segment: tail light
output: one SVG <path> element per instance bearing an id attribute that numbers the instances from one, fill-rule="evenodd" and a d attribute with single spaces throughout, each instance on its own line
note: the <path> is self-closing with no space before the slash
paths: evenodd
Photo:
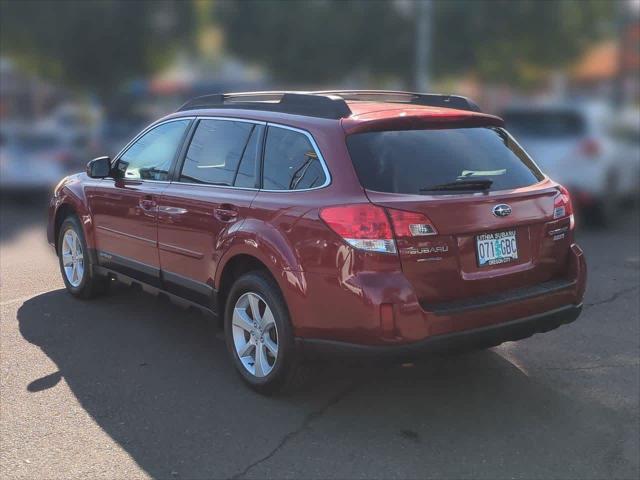
<path id="1" fill-rule="evenodd" d="M 600 144 L 597 140 L 590 138 L 586 138 L 588 139 L 583 140 L 579 147 L 579 153 L 587 157 L 594 157 L 600 154 L 601 150 Z"/>
<path id="2" fill-rule="evenodd" d="M 372 252 L 387 253 L 396 253 L 396 247 L 390 223 L 383 208 L 370 204 L 356 204 L 324 208 L 320 212 L 321 219 L 350 245 L 358 249 Z"/>
<path id="3" fill-rule="evenodd" d="M 320 212 L 321 219 L 350 245 L 358 249 L 372 252 L 389 253 L 397 253 L 395 238 L 402 238 L 433 235 L 438 234 L 431 221 L 425 216 L 419 213 L 392 209 L 387 209 L 371 204 L 357 204 L 324 208 Z"/>
<path id="4" fill-rule="evenodd" d="M 559 192 L 554 201 L 554 206 L 553 219 L 559 219 L 569 217 L 570 219 L 570 228 L 573 229 L 574 227 L 574 213 L 570 195 L 567 189 L 559 184 L 558 188 Z"/>
<path id="5" fill-rule="evenodd" d="M 388 212 L 391 219 L 396 237 L 401 238 L 406 237 L 425 236 L 436 235 L 437 232 L 431 221 L 425 216 L 419 213 L 392 209 L 388 209 Z"/>

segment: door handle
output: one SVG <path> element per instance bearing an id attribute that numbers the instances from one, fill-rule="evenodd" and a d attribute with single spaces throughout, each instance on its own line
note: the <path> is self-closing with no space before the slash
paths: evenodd
<path id="1" fill-rule="evenodd" d="M 229 223 L 237 220 L 239 214 L 236 207 L 234 205 L 226 204 L 221 204 L 220 206 L 214 209 L 214 217 L 220 221 Z"/>
<path id="2" fill-rule="evenodd" d="M 178 207 L 166 206 L 159 206 L 158 209 L 160 213 L 163 213 L 169 215 L 182 215 L 188 213 L 188 210 L 183 208 Z"/>
<path id="3" fill-rule="evenodd" d="M 154 208 L 156 206 L 156 202 L 155 201 L 151 195 L 145 195 L 144 197 L 139 200 L 139 205 L 142 209 L 146 210 L 150 210 Z"/>

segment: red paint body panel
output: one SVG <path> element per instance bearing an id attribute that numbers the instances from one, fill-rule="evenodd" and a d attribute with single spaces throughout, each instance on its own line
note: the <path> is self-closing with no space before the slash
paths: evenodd
<path id="1" fill-rule="evenodd" d="M 80 216 L 89 248 L 109 252 L 157 269 L 160 276 L 172 274 L 188 282 L 219 290 L 227 264 L 239 255 L 250 255 L 266 266 L 280 286 L 290 312 L 295 336 L 376 345 L 408 343 L 439 335 L 527 317 L 565 305 L 581 304 L 586 282 L 586 264 L 581 250 L 575 245 L 571 230 L 562 239 L 553 239 L 548 232 L 563 225 L 552 217 L 557 184 L 548 179 L 529 187 L 511 191 L 440 196 L 404 195 L 365 191 L 358 180 L 346 146 L 345 136 L 358 132 L 389 129 L 444 128 L 448 126 L 503 125 L 499 118 L 475 112 L 359 101 L 350 105 L 354 115 L 339 121 L 264 111 L 244 110 L 200 110 L 176 113 L 159 121 L 182 116 L 210 116 L 248 119 L 291 126 L 308 131 L 314 138 L 331 175 L 331 183 L 323 188 L 307 191 L 278 192 L 182 184 L 178 182 L 117 182 L 112 179 L 94 180 L 81 173 L 60 184 L 50 205 L 49 242 L 55 243 L 56 214 L 64 204 Z M 370 253 L 352 248 L 319 218 L 320 209 L 329 205 L 370 204 L 425 214 L 435 225 L 438 235 L 397 240 L 398 254 Z M 524 288 L 559 279 L 573 282 L 565 289 L 515 302 L 452 314 L 436 314 L 425 306 L 490 295 L 517 288 Z M 519 247 L 519 260 L 507 264 L 478 268 L 474 242 L 477 234 L 516 229 Z M 490 212 L 497 203 L 510 203 L 513 215 L 501 219 Z M 433 255 L 407 252 L 432 247 L 447 247 L 437 261 Z M 236 211 L 233 219 L 220 218 L 218 209 Z"/>
<path id="2" fill-rule="evenodd" d="M 165 188 L 159 201 L 158 230 L 158 242 L 160 261 L 163 271 L 170 272 L 213 287 L 215 272 L 228 243 L 240 229 L 244 220 L 251 216 L 250 209 L 251 203 L 257 192 L 252 190 L 230 189 L 205 185 L 186 185 L 175 182 Z M 225 208 L 237 211 L 237 217 L 227 218 L 215 213 Z"/>
<path id="3" fill-rule="evenodd" d="M 160 194 L 166 185 L 162 183 L 134 181 L 115 181 L 111 178 L 90 182 L 85 188 L 86 201 L 95 223 L 94 235 L 95 239 L 94 249 L 130 258 L 155 268 L 160 268 L 157 238 L 157 204 Z"/>

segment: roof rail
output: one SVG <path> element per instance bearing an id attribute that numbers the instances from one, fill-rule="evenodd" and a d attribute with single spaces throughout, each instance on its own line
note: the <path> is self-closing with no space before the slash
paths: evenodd
<path id="1" fill-rule="evenodd" d="M 334 95 L 343 98 L 344 100 L 363 101 L 367 100 L 394 103 L 406 103 L 410 104 L 472 111 L 481 112 L 481 110 L 477 104 L 465 97 L 456 95 L 446 95 L 384 90 L 327 90 L 325 91 L 310 92 L 319 95 Z"/>
<path id="2" fill-rule="evenodd" d="M 344 99 L 339 96 L 328 94 L 320 94 L 308 92 L 274 91 L 258 92 L 223 93 L 201 96 L 188 101 L 180 107 L 178 111 L 212 108 L 229 108 L 274 111 L 286 113 L 332 119 L 338 119 L 350 116 L 352 113 Z"/>
<path id="3" fill-rule="evenodd" d="M 271 111 L 331 119 L 338 119 L 349 117 L 352 113 L 346 101 L 374 101 L 438 107 L 481 112 L 480 108 L 473 102 L 465 97 L 454 95 L 427 94 L 401 91 L 373 90 L 328 90 L 326 91 L 273 91 L 222 93 L 200 96 L 188 101 L 180 107 L 178 111 L 213 108 L 230 108 Z"/>

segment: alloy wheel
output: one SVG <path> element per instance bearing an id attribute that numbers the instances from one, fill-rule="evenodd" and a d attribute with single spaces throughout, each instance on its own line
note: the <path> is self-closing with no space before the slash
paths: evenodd
<path id="1" fill-rule="evenodd" d="M 84 275 L 84 261 L 82 245 L 77 233 L 73 229 L 69 228 L 64 234 L 63 238 L 61 251 L 62 255 L 62 262 L 65 275 L 68 282 L 74 287 L 78 287 L 82 282 Z"/>
<path id="2" fill-rule="evenodd" d="M 241 363 L 248 372 L 257 377 L 266 377 L 274 368 L 278 354 L 278 335 L 276 323 L 271 310 L 269 306 L 261 296 L 252 292 L 247 292 L 239 297 L 234 307 L 232 319 L 232 331 L 235 350 Z"/>

